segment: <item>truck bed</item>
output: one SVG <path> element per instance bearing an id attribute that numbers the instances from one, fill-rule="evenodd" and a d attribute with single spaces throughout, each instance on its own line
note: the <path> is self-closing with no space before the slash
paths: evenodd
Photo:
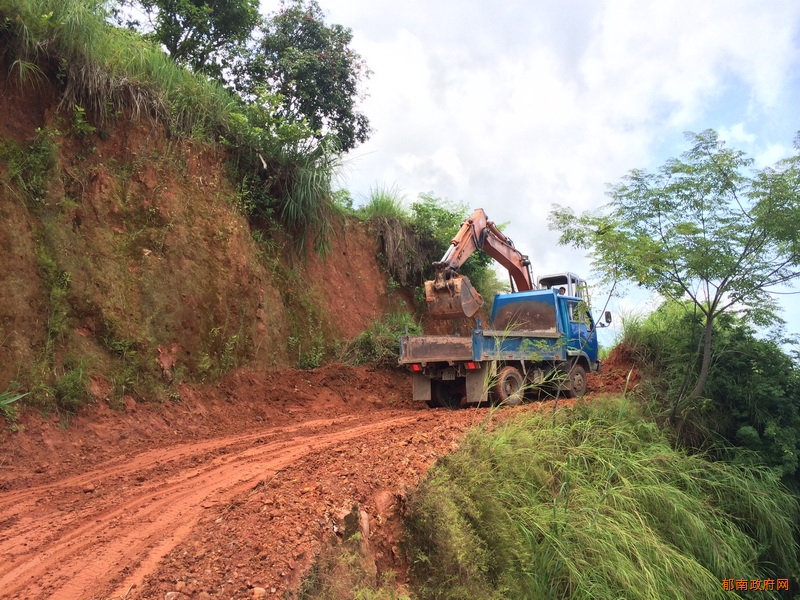
<path id="1" fill-rule="evenodd" d="M 473 359 L 472 337 L 446 336 L 401 336 L 400 341 L 400 364 L 412 363 L 454 361 L 468 361 Z"/>

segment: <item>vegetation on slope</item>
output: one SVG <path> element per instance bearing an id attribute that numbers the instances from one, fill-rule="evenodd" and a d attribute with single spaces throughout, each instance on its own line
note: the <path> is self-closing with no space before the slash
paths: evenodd
<path id="1" fill-rule="evenodd" d="M 798 478 L 800 450 L 800 367 L 795 356 L 787 354 L 780 337 L 759 332 L 743 318 L 730 314 L 716 319 L 712 349 L 713 368 L 710 373 L 704 400 L 699 403 L 681 401 L 681 390 L 687 387 L 699 368 L 696 358 L 698 342 L 702 336 L 702 319 L 694 313 L 690 303 L 666 302 L 649 316 L 627 318 L 622 343 L 631 350 L 639 368 L 646 373 L 647 393 L 655 412 L 665 421 L 677 422 L 675 430 L 678 442 L 690 448 L 706 447 L 722 457 L 749 464 L 762 464 L 771 468 L 794 490 L 800 489 Z M 727 444 L 720 448 L 720 439 Z"/>
<path id="2" fill-rule="evenodd" d="M 114 402 L 129 393 L 139 398 L 170 397 L 180 380 L 215 378 L 256 355 L 272 364 L 291 352 L 300 366 L 317 366 L 332 345 L 307 286 L 291 267 L 269 269 L 286 246 L 303 253 L 308 240 L 323 254 L 327 247 L 331 221 L 336 215 L 330 180 L 343 146 L 336 137 L 336 124 L 324 118 L 331 106 L 302 105 L 325 122 L 317 127 L 301 112 L 286 109 L 292 99 L 278 93 L 277 85 L 249 76 L 247 89 L 211 76 L 191 60 L 163 52 L 158 35 L 112 26 L 108 14 L 125 3 L 88 0 L 0 0 L 0 61 L 15 97 L 42 96 L 43 123 L 18 122 L 15 139 L 0 139 L 0 192 L 16 226 L 4 232 L 4 239 L 23 257 L 31 279 L 38 270 L 41 282 L 25 283 L 2 308 L 16 320 L 20 307 L 43 313 L 15 323 L 3 337 L 4 353 L 12 358 L 0 370 L 3 387 L 10 383 L 8 394 L 31 390 L 25 401 L 69 415 L 90 398 L 89 386 L 97 375 L 110 383 Z M 335 32 L 336 51 L 355 61 L 346 28 L 326 26 L 315 2 L 309 0 L 280 15 L 281 36 L 298 21 L 314 30 L 294 40 L 298 51 Z M 336 102 L 353 108 L 363 65 L 359 61 Z M 249 235 L 240 236 L 242 224 L 236 210 L 241 209 L 267 251 L 258 266 Z M 267 344 L 257 329 L 282 337 L 288 319 L 289 350 Z M 282 306 L 264 298 L 263 282 L 280 281 Z M 327 79 L 319 71 L 303 85 L 306 95 L 348 66 L 346 61 Z M 216 172 L 197 172 L 215 161 L 229 163 L 226 182 Z M 363 142 L 368 131 L 365 120 L 354 136 Z M 271 60 L 280 61 L 290 49 L 272 50 Z M 171 10 L 167 3 L 146 2 L 150 9 Z M 269 27 L 271 20 L 249 18 L 244 21 Z M 46 332 L 32 330 L 45 318 Z M 280 68 L 293 68 L 288 58 Z"/>
<path id="3" fill-rule="evenodd" d="M 59 108 L 66 113 L 82 112 L 89 127 L 105 130 L 120 115 L 135 121 L 149 120 L 163 125 L 170 135 L 220 143 L 229 147 L 235 179 L 241 182 L 244 208 L 251 214 L 278 220 L 296 239 L 301 250 L 309 230 L 318 249 L 324 251 L 332 207 L 330 184 L 332 170 L 343 147 L 335 128 L 327 133 L 320 128 L 327 112 L 342 108 L 309 106 L 319 123 L 308 119 L 304 113 L 287 111 L 284 104 L 292 100 L 276 82 L 249 80 L 247 89 L 238 94 L 201 71 L 192 72 L 163 51 L 153 38 L 110 25 L 105 3 L 88 0 L 0 0 L 0 53 L 6 60 L 12 77 L 21 85 L 38 85 L 49 79 L 59 83 Z M 338 104 L 351 109 L 358 97 L 361 63 L 351 56 L 353 73 L 346 90 L 336 96 Z M 276 15 L 287 29 L 295 20 L 307 25 L 306 13 L 298 7 L 296 13 Z M 306 7 L 318 32 L 327 31 L 318 8 Z M 343 36 L 334 51 L 350 56 L 346 29 L 332 27 Z M 351 146 L 367 138 L 368 126 L 356 133 L 347 128 Z M 319 73 L 302 90 L 307 95 L 326 82 Z M 279 60 L 292 49 L 283 49 L 272 60 Z M 299 48 L 311 40 L 295 40 Z"/>
<path id="4" fill-rule="evenodd" d="M 524 413 L 490 431 L 474 431 L 455 453 L 438 462 L 412 499 L 409 526 L 409 542 L 415 588 L 420 598 L 587 598 L 725 598 L 724 579 L 773 580 L 797 575 L 796 520 L 798 501 L 782 487 L 775 474 L 765 469 L 732 465 L 674 449 L 666 435 L 633 404 L 619 399 L 573 409 L 560 409 L 556 416 Z"/>

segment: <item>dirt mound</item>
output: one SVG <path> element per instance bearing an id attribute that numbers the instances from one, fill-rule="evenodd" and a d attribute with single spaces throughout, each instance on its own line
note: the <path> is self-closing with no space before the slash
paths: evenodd
<path id="1" fill-rule="evenodd" d="M 589 373 L 588 378 L 588 388 L 591 395 L 611 393 L 620 393 L 634 390 L 641 380 L 640 372 L 635 367 L 631 350 L 626 346 L 619 344 L 613 348 L 608 357 L 602 364 L 602 370 L 598 373 Z"/>

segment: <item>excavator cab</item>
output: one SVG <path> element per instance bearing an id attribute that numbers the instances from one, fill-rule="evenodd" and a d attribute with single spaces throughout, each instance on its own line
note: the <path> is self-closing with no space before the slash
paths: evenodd
<path id="1" fill-rule="evenodd" d="M 468 277 L 443 269 L 437 270 L 435 280 L 425 281 L 425 294 L 428 313 L 432 318 L 441 319 L 469 318 L 476 314 L 483 304 L 484 300 L 471 283 Z"/>

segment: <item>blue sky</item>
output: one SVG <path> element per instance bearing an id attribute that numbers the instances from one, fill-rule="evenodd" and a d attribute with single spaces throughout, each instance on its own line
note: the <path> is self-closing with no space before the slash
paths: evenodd
<path id="1" fill-rule="evenodd" d="M 592 278 L 584 253 L 557 245 L 557 233 L 548 231 L 546 217 L 553 204 L 568 205 L 581 212 L 604 205 L 606 184 L 617 182 L 631 168 L 653 169 L 685 149 L 684 132 L 712 128 L 764 166 L 793 153 L 792 142 L 800 126 L 800 3 L 795 0 L 565 0 L 487 2 L 478 0 L 318 0 L 330 22 L 345 25 L 354 31 L 353 45 L 373 70 L 362 107 L 375 129 L 371 140 L 350 153 L 339 185 L 350 190 L 358 203 L 375 187 L 397 188 L 411 202 L 425 192 L 474 208 L 481 207 L 505 228 L 519 249 L 531 256 L 535 274 L 572 270 Z M 611 301 L 614 314 L 628 314 L 648 305 L 648 297 L 636 294 Z M 800 312 L 799 296 L 783 296 L 787 316 Z M 800 318 L 791 318 L 789 332 L 800 333 Z"/>

